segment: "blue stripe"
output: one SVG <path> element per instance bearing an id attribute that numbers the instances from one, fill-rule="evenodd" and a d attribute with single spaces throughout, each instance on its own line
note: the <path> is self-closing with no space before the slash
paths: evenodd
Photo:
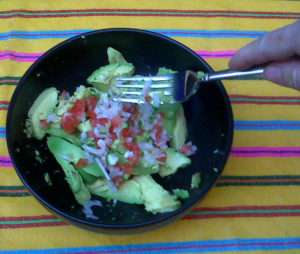
<path id="1" fill-rule="evenodd" d="M 236 120 L 235 123 L 235 130 L 300 130 L 300 121 L 279 120 L 261 121 L 248 121 Z"/>
<path id="2" fill-rule="evenodd" d="M 167 29 L 169 30 L 163 30 L 159 29 L 153 30 L 148 30 L 151 31 L 162 34 L 167 36 L 176 37 L 191 37 L 214 38 L 258 38 L 268 32 L 262 31 L 246 31 L 224 30 L 173 30 Z M 17 31 L 15 30 L 4 33 L 0 33 L 0 40 L 6 40 L 14 38 L 23 39 L 37 39 L 60 38 L 69 38 L 86 32 L 93 31 L 91 30 L 83 29 L 81 30 L 74 30 L 52 31 Z"/>
<path id="3" fill-rule="evenodd" d="M 4 127 L 0 127 L 0 138 L 5 138 L 6 136 L 6 128 Z"/>
<path id="4" fill-rule="evenodd" d="M 228 30 L 164 30 L 158 29 L 156 30 L 149 30 L 151 31 L 165 35 L 175 37 L 193 37 L 214 38 L 231 38 L 235 37 L 240 38 L 258 38 L 267 33 L 268 32 L 262 31 L 248 31 Z"/>
<path id="5" fill-rule="evenodd" d="M 68 38 L 87 32 L 92 31 L 90 30 L 67 30 L 63 31 L 11 31 L 4 33 L 0 33 L 0 40 L 6 40 L 14 38 L 25 39 L 38 39 L 57 38 Z"/>
<path id="6" fill-rule="evenodd" d="M 204 253 L 215 252 L 242 251 L 275 250 L 285 250 L 300 249 L 300 238 L 272 238 L 270 239 L 237 239 L 215 240 L 192 241 L 186 242 L 162 243 L 145 244 L 123 245 L 97 246 L 93 247 L 86 247 L 46 249 L 24 250 L 17 250 L 1 251 L 2 254 L 23 254 L 32 253 L 30 254 L 69 253 L 100 252 L 103 251 L 109 252 L 120 251 L 124 252 L 127 251 L 133 254 L 144 253 L 197 253 L 201 252 Z"/>

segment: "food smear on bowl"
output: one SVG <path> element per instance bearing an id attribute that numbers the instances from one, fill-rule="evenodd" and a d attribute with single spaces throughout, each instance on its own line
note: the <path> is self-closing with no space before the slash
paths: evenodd
<path id="1" fill-rule="evenodd" d="M 127 62 L 121 53 L 111 47 L 107 50 L 109 64 L 101 67 L 93 72 L 87 79 L 87 83 L 92 86 L 79 86 L 71 97 L 68 91 L 59 92 L 55 87 L 45 89 L 38 97 L 29 110 L 26 125 L 26 133 L 29 138 L 47 139 L 47 146 L 64 172 L 66 180 L 78 203 L 84 206 L 90 218 L 96 218 L 87 207 L 91 204 L 91 194 L 96 195 L 109 200 L 125 202 L 131 204 L 143 205 L 148 212 L 155 213 L 172 212 L 181 206 L 180 199 L 189 197 L 188 191 L 176 189 L 173 193 L 167 191 L 153 179 L 152 175 L 157 174 L 162 178 L 176 173 L 179 168 L 183 168 L 191 164 L 190 156 L 196 152 L 197 148 L 189 141 L 187 142 L 187 129 L 183 106 L 179 104 L 160 104 L 158 100 L 163 100 L 162 95 L 150 93 L 150 85 L 145 83 L 145 104 L 139 104 L 123 103 L 113 100 L 111 91 L 116 77 L 133 75 L 135 69 L 133 65 Z M 164 68 L 160 68 L 157 74 L 167 74 L 175 71 Z"/>

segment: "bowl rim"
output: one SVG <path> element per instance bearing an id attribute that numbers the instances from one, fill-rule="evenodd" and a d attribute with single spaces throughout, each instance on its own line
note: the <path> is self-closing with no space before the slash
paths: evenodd
<path id="1" fill-rule="evenodd" d="M 225 103 L 226 109 L 225 109 L 228 115 L 228 136 L 225 148 L 225 155 L 220 166 L 218 171 L 210 181 L 210 183 L 203 188 L 198 196 L 190 200 L 175 211 L 162 215 L 157 218 L 137 223 L 121 225 L 115 224 L 105 224 L 84 220 L 73 216 L 57 208 L 41 197 L 37 192 L 33 190 L 29 183 L 25 180 L 22 174 L 18 168 L 15 161 L 15 155 L 11 141 L 11 119 L 12 111 L 20 90 L 27 78 L 42 61 L 58 49 L 66 45 L 75 40 L 82 39 L 82 38 L 105 33 L 111 33 L 126 32 L 144 34 L 160 38 L 185 50 L 187 53 L 192 55 L 210 71 L 212 71 L 212 69 L 206 61 L 192 50 L 183 44 L 171 38 L 161 34 L 147 30 L 131 28 L 109 28 L 105 29 L 102 29 L 86 32 L 70 38 L 59 43 L 48 50 L 35 61 L 26 71 L 19 82 L 14 92 L 9 105 L 6 121 L 6 138 L 8 150 L 12 163 L 19 177 L 25 186 L 42 205 L 58 215 L 60 217 L 72 223 L 74 221 L 76 225 L 81 224 L 98 228 L 115 230 L 122 229 L 135 229 L 163 223 L 167 224 L 168 220 L 173 221 L 179 218 L 185 214 L 185 211 L 188 211 L 194 207 L 206 194 L 214 185 L 222 172 L 228 159 L 232 144 L 233 138 L 233 113 L 228 95 L 221 81 L 215 81 Z"/>

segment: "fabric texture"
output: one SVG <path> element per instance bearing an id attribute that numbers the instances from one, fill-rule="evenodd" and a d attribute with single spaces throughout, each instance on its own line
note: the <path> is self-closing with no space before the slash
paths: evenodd
<path id="1" fill-rule="evenodd" d="M 300 1 L 231 1 L 213 0 L 209 1 L 177 0 L 151 1 L 125 0 L 95 1 L 63 0 L 43 1 L 1 0 L 0 5 L 0 206 L 0 249 L 2 253 L 221 253 L 280 253 L 300 253 L 300 92 L 277 86 L 260 78 L 251 78 L 227 81 L 223 82 L 231 100 L 235 122 L 235 131 L 232 151 L 222 175 L 215 186 L 197 208 L 178 221 L 160 229 L 139 235 L 119 236 L 106 235 L 89 232 L 68 224 L 46 210 L 30 195 L 17 176 L 8 154 L 6 143 L 6 117 L 11 97 L 22 75 L 39 56 L 58 43 L 71 37 L 91 30 L 107 28 L 125 27 L 145 29 L 166 35 L 184 44 L 197 52 L 216 70 L 226 69 L 228 61 L 239 48 L 269 31 L 291 23 L 300 18 Z"/>

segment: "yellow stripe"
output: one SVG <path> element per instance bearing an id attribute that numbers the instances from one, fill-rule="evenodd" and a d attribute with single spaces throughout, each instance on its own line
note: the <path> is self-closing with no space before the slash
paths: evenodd
<path id="1" fill-rule="evenodd" d="M 234 139 L 233 146 L 237 146 L 238 147 L 242 146 L 245 147 L 250 146 L 248 147 L 255 146 L 268 146 L 272 147 L 289 146 L 296 146 L 300 147 L 299 130 L 291 131 L 286 130 L 274 131 L 252 131 L 236 130 L 234 134 Z"/>
<path id="2" fill-rule="evenodd" d="M 23 185 L 21 181 L 17 175 L 14 168 L 10 167 L 1 167 L 0 174 L 0 185 L 6 186 L 13 185 Z"/>
<path id="3" fill-rule="evenodd" d="M 229 157 L 229 158 L 224 171 L 224 174 L 233 175 L 277 175 L 299 174 L 298 168 L 300 164 L 300 158 L 289 157 L 289 158 L 264 157 L 256 158 L 247 158 L 233 157 Z"/>
<path id="4" fill-rule="evenodd" d="M 136 0 L 129 0 L 125 2 L 118 0 L 113 0 L 106 2 L 99 0 L 84 3 L 79 0 L 66 0 L 58 4 L 54 2 L 43 2 L 33 1 L 25 4 L 22 0 L 15 0 L 7 2 L 1 2 L 0 6 L 3 10 L 16 9 L 16 5 L 20 9 L 26 7 L 26 9 L 36 10 L 49 9 L 61 10 L 66 9 L 78 9 L 101 8 L 114 8 L 118 9 L 122 8 L 153 9 L 169 9 L 173 8 L 185 10 L 192 10 L 196 9 L 207 10 L 242 10 L 261 11 L 266 10 L 271 11 L 283 11 L 283 5 L 284 7 L 284 11 L 291 12 L 295 12 L 296 8 L 299 4 L 299 3 L 292 1 L 285 1 L 284 5 L 275 1 L 265 1 L 253 0 L 245 5 L 243 1 L 233 1 L 225 5 L 223 0 L 212 0 L 208 2 L 202 1 L 200 6 L 192 0 L 187 0 L 183 5 L 181 0 L 166 0 L 161 2 L 157 1 L 151 2 L 143 2 Z"/>
<path id="5" fill-rule="evenodd" d="M 137 235 L 121 236 L 104 235 L 92 232 L 88 232 L 73 226 L 63 226 L 52 228 L 44 228 L 10 229 L 6 230 L 2 237 L 2 242 L 7 244 L 4 248 L 10 250 L 15 248 L 11 239 L 18 239 L 18 249 L 30 249 L 51 248 L 55 247 L 60 248 L 88 246 L 111 245 L 122 245 L 139 244 L 157 242 L 155 243 L 164 242 L 191 241 L 215 239 L 227 239 L 239 237 L 240 238 L 269 238 L 271 234 L 267 232 L 272 232 L 272 237 L 276 238 L 293 236 L 297 235 L 299 231 L 298 227 L 297 218 L 286 217 L 288 218 L 245 218 L 223 219 L 211 219 L 195 221 L 196 220 L 184 221 L 179 221 L 165 227 L 152 232 L 145 233 Z M 37 242 L 32 240 L 33 235 L 41 235 L 44 237 L 39 237 Z M 290 230 L 287 231 L 282 230 L 282 225 Z M 180 235 L 180 238 L 174 238 L 174 235 Z M 264 224 L 264 227 L 259 226 Z"/>

